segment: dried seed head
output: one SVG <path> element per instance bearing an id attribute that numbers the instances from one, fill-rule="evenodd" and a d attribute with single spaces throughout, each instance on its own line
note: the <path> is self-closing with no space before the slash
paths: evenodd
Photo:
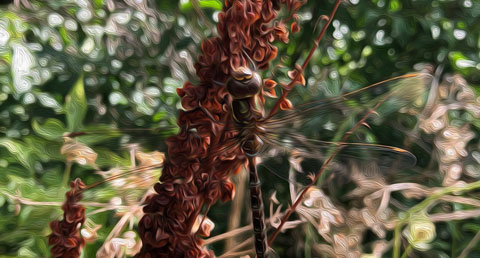
<path id="1" fill-rule="evenodd" d="M 76 162 L 81 165 L 89 165 L 94 168 L 97 168 L 96 161 L 98 154 L 85 144 L 77 142 L 76 140 L 68 137 L 64 137 L 64 143 L 61 149 L 61 154 L 66 157 L 67 162 Z"/>
<path id="2" fill-rule="evenodd" d="M 300 31 L 300 27 L 297 22 L 293 22 L 291 25 L 291 28 L 290 29 L 292 33 L 296 33 Z"/>
<path id="3" fill-rule="evenodd" d="M 79 257 L 81 250 L 85 244 L 85 240 L 81 236 L 79 232 L 80 226 L 85 222 L 85 207 L 78 204 L 82 197 L 82 191 L 85 187 L 85 184 L 78 178 L 70 183 L 71 190 L 66 193 L 66 199 L 61 209 L 64 211 L 63 220 L 59 221 L 51 221 L 50 226 L 52 232 L 49 236 L 49 245 L 52 245 L 51 252 L 53 257 Z"/>
<path id="4" fill-rule="evenodd" d="M 293 105 L 290 100 L 286 99 L 285 99 L 281 102 L 280 107 L 283 110 L 289 110 L 293 109 Z"/>

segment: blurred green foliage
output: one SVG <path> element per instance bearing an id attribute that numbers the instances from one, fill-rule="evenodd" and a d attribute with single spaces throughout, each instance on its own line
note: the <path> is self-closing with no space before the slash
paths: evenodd
<path id="1" fill-rule="evenodd" d="M 175 91 L 187 81 L 198 82 L 193 66 L 202 40 L 215 35 L 215 23 L 222 4 L 219 0 L 142 1 L 79 0 L 75 1 L 20 1 L 0 7 L 0 257 L 49 257 L 49 250 L 46 237 L 49 233 L 48 222 L 62 216 L 58 205 L 43 205 L 39 202 L 62 202 L 67 188 L 65 181 L 78 177 L 91 184 L 102 178 L 94 173 L 91 164 L 73 164 L 71 169 L 60 152 L 65 132 L 100 129 L 141 127 L 145 128 L 174 126 L 180 103 Z M 440 67 L 443 74 L 460 73 L 478 93 L 480 80 L 480 2 L 473 0 L 364 0 L 351 0 L 342 5 L 305 73 L 308 87 L 297 87 L 290 96 L 295 105 L 326 96 L 335 96 L 390 77 L 407 73 L 422 67 Z M 312 1 L 303 6 L 299 13 L 301 32 L 291 35 L 289 44 L 278 44 L 279 56 L 263 74 L 266 79 L 279 62 L 284 66 L 274 72 L 274 80 L 288 82 L 287 71 L 305 59 L 322 24 L 315 24 L 319 16 L 331 12 L 332 1 Z M 98 153 L 97 165 L 103 168 L 130 165 L 129 151 L 121 147 L 128 143 L 139 142 L 145 151 L 166 150 L 164 138 L 176 131 L 169 129 L 157 137 L 145 139 L 140 137 L 124 135 L 86 137 L 78 140 L 89 145 Z M 431 257 L 456 257 L 480 228 L 478 218 L 441 224 Z M 365 130 L 365 140 L 398 146 L 405 137 L 391 137 L 396 120 L 406 122 L 398 115 L 391 115 L 386 124 L 373 125 L 372 130 Z M 102 226 L 98 233 L 98 240 L 87 246 L 84 257 L 93 257 L 118 220 L 112 211 L 94 214 L 91 219 Z M 476 137 L 471 141 L 478 146 L 479 123 L 474 117 L 452 112 L 450 118 L 460 124 L 471 124 Z M 106 184 L 98 195 L 86 195 L 87 201 L 108 202 L 119 190 Z M 277 242 L 281 255 L 298 256 L 302 247 L 283 248 L 290 236 L 286 235 Z M 225 232 L 224 215 L 228 209 L 223 206 L 218 213 L 209 214 L 217 225 L 216 233 Z M 419 149 L 416 153 L 423 168 L 435 161 L 431 154 Z M 275 189 L 278 179 L 263 174 L 268 189 Z M 326 122 L 319 121 L 304 130 L 307 135 L 316 135 L 318 126 Z M 441 186 L 441 179 L 436 178 L 424 183 L 430 186 Z M 16 196 L 35 203 L 21 205 Z M 471 250 L 471 255 L 480 255 L 480 247 Z M 413 126 L 414 122 L 407 122 L 405 129 Z M 406 201 L 405 206 L 415 205 Z"/>

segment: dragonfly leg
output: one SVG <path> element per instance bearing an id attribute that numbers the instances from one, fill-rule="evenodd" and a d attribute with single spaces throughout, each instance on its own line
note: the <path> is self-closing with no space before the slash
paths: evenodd
<path id="1" fill-rule="evenodd" d="M 221 124 L 220 122 L 216 120 L 210 112 L 202 106 L 200 101 L 197 103 L 199 104 L 199 108 L 215 123 L 217 124 Z"/>
<path id="2" fill-rule="evenodd" d="M 252 218 L 253 224 L 255 249 L 256 251 L 257 258 L 262 258 L 267 257 L 267 248 L 265 224 L 264 215 L 264 210 L 262 198 L 261 187 L 260 181 L 258 177 L 258 174 L 254 160 L 254 157 L 248 157 L 249 167 L 250 180 L 249 184 L 251 203 Z"/>
<path id="3" fill-rule="evenodd" d="M 225 86 L 226 88 L 226 84 L 215 80 L 213 79 L 212 78 L 212 82 L 221 86 Z"/>
<path id="4" fill-rule="evenodd" d="M 211 81 L 216 84 L 222 86 L 226 87 L 226 83 L 221 82 L 214 79 L 215 78 L 216 78 L 218 67 L 216 67 L 213 73 L 213 75 Z"/>
<path id="5" fill-rule="evenodd" d="M 256 72 L 257 70 L 255 63 L 244 49 L 242 47 L 242 51 L 249 61 L 253 68 L 253 71 Z"/>

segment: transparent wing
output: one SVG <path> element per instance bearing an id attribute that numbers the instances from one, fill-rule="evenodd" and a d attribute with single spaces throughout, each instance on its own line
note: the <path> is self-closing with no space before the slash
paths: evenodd
<path id="1" fill-rule="evenodd" d="M 93 126 L 87 126 L 84 130 L 73 132 L 65 133 L 64 136 L 73 138 L 82 136 L 82 140 L 96 142 L 104 139 L 115 138 L 127 135 L 138 137 L 166 137 L 175 133 L 178 131 L 178 128 L 174 126 L 168 125 L 151 128 L 116 128 L 111 125 L 97 125 Z"/>
<path id="2" fill-rule="evenodd" d="M 367 111 L 378 103 L 383 102 L 381 106 L 375 110 L 380 116 L 395 112 L 404 106 L 415 102 L 423 97 L 431 80 L 431 75 L 423 73 L 416 73 L 396 77 L 373 84 L 352 92 L 336 97 L 317 100 L 312 102 L 296 106 L 293 110 L 281 112 L 274 116 L 264 121 L 262 125 L 266 130 L 275 130 L 279 128 L 290 128 L 289 124 L 295 123 L 296 124 L 308 121 L 326 115 L 331 120 L 335 120 L 346 115 L 358 114 Z M 339 110 L 342 114 L 338 117 Z"/>
<path id="3" fill-rule="evenodd" d="M 401 148 L 390 146 L 377 144 L 359 143 L 345 142 L 347 143 L 334 142 L 311 139 L 299 134 L 285 130 L 280 134 L 269 134 L 262 139 L 272 147 L 287 153 L 292 153 L 297 156 L 314 159 L 324 160 L 338 148 L 339 150 L 337 156 L 341 159 L 352 159 L 363 162 L 363 161 L 374 162 L 380 167 L 402 169 L 413 167 L 416 163 L 416 157 L 408 151 Z"/>
<path id="4" fill-rule="evenodd" d="M 121 163 L 125 164 L 129 152 L 135 149 L 139 149 L 144 151 L 155 150 L 165 151 L 166 147 L 165 143 L 165 139 L 178 131 L 178 128 L 170 125 L 162 126 L 158 126 L 154 128 L 115 128 L 114 125 L 98 124 L 100 125 L 87 126 L 80 131 L 64 133 L 64 139 L 76 138 L 75 140 L 91 147 L 98 155 L 97 163 L 100 167 L 111 165 L 113 160 L 117 163 Z"/>
<path id="5" fill-rule="evenodd" d="M 338 97 L 323 99 L 297 106 L 293 110 L 282 112 L 271 118 L 265 120 L 261 125 L 266 131 L 262 138 L 270 150 L 280 150 L 292 156 L 300 157 L 302 160 L 309 159 L 317 160 L 311 167 L 295 169 L 310 173 L 317 172 L 325 160 L 338 148 L 340 149 L 335 158 L 340 163 L 353 161 L 362 164 L 374 163 L 384 171 L 393 171 L 413 167 L 416 162 L 416 156 L 404 149 L 386 145 L 352 142 L 341 143 L 336 141 L 340 141 L 345 132 L 352 128 L 366 112 L 374 111 L 376 117 L 385 117 L 407 105 L 413 103 L 424 96 L 431 76 L 427 74 L 418 73 L 401 76 L 386 80 L 343 95 Z M 312 138 L 325 139 L 334 139 L 331 141 L 323 141 Z M 325 130 L 329 122 L 333 129 Z M 322 135 L 327 130 L 331 135 Z"/>

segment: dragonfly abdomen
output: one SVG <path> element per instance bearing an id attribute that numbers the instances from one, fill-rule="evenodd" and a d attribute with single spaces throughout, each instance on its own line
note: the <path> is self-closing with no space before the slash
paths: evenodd
<path id="1" fill-rule="evenodd" d="M 257 258 L 261 258 L 266 257 L 267 246 L 266 237 L 266 233 L 264 215 L 264 210 L 262 197 L 261 186 L 256 167 L 253 157 L 249 157 L 249 167 L 250 181 L 249 183 L 251 202 L 253 229 L 255 237 L 255 246 Z"/>

